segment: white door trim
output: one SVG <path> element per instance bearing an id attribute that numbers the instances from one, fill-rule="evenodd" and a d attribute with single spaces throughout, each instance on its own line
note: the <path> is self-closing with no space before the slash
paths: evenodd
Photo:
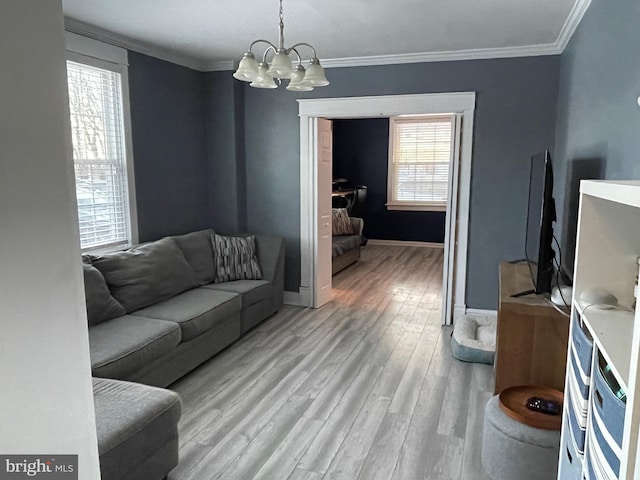
<path id="1" fill-rule="evenodd" d="M 442 324 L 449 324 L 453 323 L 453 291 L 454 287 L 453 283 L 455 276 L 454 271 L 456 258 L 455 257 L 455 248 L 450 247 L 456 244 L 456 228 L 457 224 L 459 175 L 460 172 L 462 136 L 462 113 L 456 113 L 455 118 L 455 132 L 453 161 L 450 166 L 449 177 L 449 192 L 451 192 L 447 200 L 445 223 L 444 253 L 443 264 L 442 302 L 443 306 L 442 313 Z"/>
<path id="2" fill-rule="evenodd" d="M 452 202 L 453 211 L 446 213 L 453 215 L 456 221 L 447 221 L 448 233 L 453 249 L 449 256 L 452 260 L 443 275 L 452 282 L 453 288 L 445 302 L 444 323 L 451 323 L 454 309 L 465 308 L 466 272 L 473 130 L 475 103 L 475 92 L 456 92 L 452 93 L 310 99 L 299 99 L 300 133 L 300 209 L 301 291 L 313 292 L 315 287 L 315 266 L 313 262 L 316 237 L 317 195 L 316 175 L 317 169 L 317 160 L 312 143 L 315 125 L 314 118 L 373 118 L 383 116 L 421 114 L 458 113 L 462 118 L 462 135 L 461 139 L 458 183 L 453 185 L 452 198 L 457 198 L 457 202 Z"/>
<path id="3" fill-rule="evenodd" d="M 331 195 L 333 139 L 332 130 L 332 121 L 324 118 L 314 117 L 314 131 L 316 135 L 314 143 L 314 155 L 317 159 L 316 178 L 315 183 L 318 193 L 315 198 L 317 202 L 317 222 L 315 227 L 318 234 L 314 236 L 315 242 L 314 260 L 316 271 L 314 277 L 316 281 L 312 306 L 316 308 L 320 307 L 333 299 L 332 280 L 332 207 Z"/>

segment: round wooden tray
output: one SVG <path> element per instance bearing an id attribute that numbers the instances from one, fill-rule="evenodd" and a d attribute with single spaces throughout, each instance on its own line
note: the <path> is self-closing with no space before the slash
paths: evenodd
<path id="1" fill-rule="evenodd" d="M 550 430 L 561 430 L 562 414 L 552 415 L 534 411 L 527 408 L 526 404 L 529 398 L 534 397 L 540 397 L 549 400 L 553 400 L 557 402 L 562 406 L 563 402 L 563 393 L 550 387 L 525 385 L 506 388 L 499 395 L 499 404 L 504 413 L 514 420 L 532 427 Z"/>

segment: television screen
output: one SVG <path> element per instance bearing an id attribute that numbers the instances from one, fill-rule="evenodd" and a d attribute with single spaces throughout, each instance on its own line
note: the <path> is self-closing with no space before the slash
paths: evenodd
<path id="1" fill-rule="evenodd" d="M 530 269 L 534 288 L 537 294 L 550 292 L 553 274 L 553 263 L 554 253 L 552 248 L 553 236 L 552 223 L 556 220 L 555 205 L 552 193 L 553 189 L 553 176 L 550 153 L 546 151 L 532 156 L 531 161 L 529 188 L 529 197 L 525 245 L 525 256 Z"/>

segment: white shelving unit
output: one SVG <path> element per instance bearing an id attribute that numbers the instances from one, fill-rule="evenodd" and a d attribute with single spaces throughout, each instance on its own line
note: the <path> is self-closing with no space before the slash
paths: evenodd
<path id="1" fill-rule="evenodd" d="M 632 344 L 634 324 L 634 314 L 629 311 L 614 309 L 602 309 L 588 308 L 582 316 L 588 329 L 594 339 L 597 348 L 612 367 L 614 374 L 624 389 L 628 391 L 630 371 L 630 361 L 632 350 Z M 577 299 L 577 308 L 582 313 L 585 306 Z"/>
<path id="2" fill-rule="evenodd" d="M 580 204 L 574 280 L 573 307 L 578 309 L 594 343 L 594 360 L 598 351 L 609 365 L 614 376 L 626 394 L 626 403 L 620 463 L 619 480 L 632 480 L 640 477 L 640 465 L 638 447 L 638 436 L 640 425 L 640 317 L 637 309 L 633 311 L 635 281 L 638 274 L 638 258 L 640 254 L 640 181 L 583 181 L 581 185 Z M 581 304 L 579 300 L 581 292 L 593 288 L 605 289 L 617 297 L 620 308 L 606 310 Z M 565 425 L 562 432 L 563 444 L 566 435 L 570 435 Z M 587 427 L 587 438 L 593 438 L 589 431 L 591 427 L 590 421 Z M 597 369 L 598 365 L 594 362 L 592 369 Z"/>

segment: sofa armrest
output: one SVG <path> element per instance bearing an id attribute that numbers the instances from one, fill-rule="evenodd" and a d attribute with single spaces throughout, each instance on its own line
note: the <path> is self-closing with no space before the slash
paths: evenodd
<path id="1" fill-rule="evenodd" d="M 355 234 L 362 235 L 363 232 L 364 222 L 362 218 L 354 217 L 349 217 L 351 222 L 352 227 Z"/>
<path id="2" fill-rule="evenodd" d="M 261 269 L 263 279 L 273 282 L 277 276 L 278 269 L 283 267 L 284 261 L 284 242 L 282 237 L 258 234 L 255 234 L 257 254 Z"/>
<path id="3" fill-rule="evenodd" d="M 274 310 L 278 310 L 282 306 L 282 302 L 284 289 L 284 271 L 285 249 L 285 243 L 282 237 L 258 234 L 255 235 L 257 252 L 258 257 L 262 271 L 262 278 L 271 282 L 273 286 L 273 304 Z"/>

